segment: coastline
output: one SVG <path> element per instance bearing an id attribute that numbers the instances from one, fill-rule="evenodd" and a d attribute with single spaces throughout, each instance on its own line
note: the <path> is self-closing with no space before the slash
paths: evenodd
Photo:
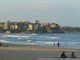
<path id="1" fill-rule="evenodd" d="M 11 46 L 9 47 L 0 47 L 0 60 L 44 60 L 44 59 L 48 60 L 52 59 L 50 60 L 60 60 L 58 59 L 62 60 L 64 60 L 60 58 L 61 53 L 64 51 L 66 52 L 66 54 L 69 58 L 66 59 L 71 60 L 75 59 L 75 58 L 70 58 L 71 52 L 72 54 L 73 50 L 78 58 L 76 58 L 78 60 L 80 60 L 80 49 L 64 48 L 52 47 L 48 47 L 34 46 L 23 46 L 25 47 L 21 46 L 14 46 L 16 47 Z"/>
<path id="2" fill-rule="evenodd" d="M 28 45 L 28 44 L 21 44 L 21 45 L 20 44 L 17 44 L 18 43 L 18 41 L 20 41 L 20 43 L 23 42 L 25 43 L 26 42 L 26 43 L 33 43 L 33 44 L 29 44 L 29 45 L 38 45 L 39 42 L 37 44 L 35 42 L 37 42 L 41 38 L 41 39 L 44 39 L 41 41 L 42 44 L 51 44 L 51 46 L 53 46 L 53 47 L 57 47 L 57 42 L 59 42 L 60 41 L 60 47 L 64 47 L 64 48 L 71 48 L 71 47 L 77 49 L 77 47 L 73 47 L 73 46 L 68 47 L 69 45 L 68 44 L 69 44 L 69 40 L 67 41 L 67 38 L 65 42 L 65 38 L 64 37 L 69 38 L 70 39 L 70 37 L 66 37 L 66 36 L 64 36 L 64 34 L 60 34 L 60 35 L 59 34 L 55 35 L 55 34 L 52 34 L 52 36 L 51 35 L 48 37 L 48 35 L 46 36 L 46 34 L 44 34 L 45 36 L 41 35 L 38 36 L 38 34 L 35 34 L 35 33 L 31 34 L 28 36 L 28 34 L 23 33 L 24 34 L 23 36 L 19 34 L 22 34 L 22 33 L 18 33 L 18 36 L 17 33 L 15 34 L 15 33 L 8 35 L 7 34 L 4 33 L 3 36 L 1 36 L 1 38 L 3 37 L 4 39 L 1 40 L 2 45 L 8 46 L 7 45 L 9 45 L 9 46 L 17 46 L 17 45 L 20 45 L 20 46 L 23 45 L 23 46 Z M 70 44 L 72 44 L 73 45 L 74 44 L 74 46 L 79 45 L 79 42 L 76 41 L 76 39 L 74 39 L 74 41 L 71 42 L 70 40 Z M 65 43 L 66 44 L 68 45 L 67 47 L 66 46 L 63 46 L 61 44 Z M 12 41 L 16 42 L 17 41 L 17 43 L 8 43 L 9 41 L 12 42 Z M 74 37 L 74 38 L 78 38 L 79 39 L 78 37 L 72 36 L 72 38 Z M 12 40 L 8 40 L 8 39 L 12 39 Z M 54 42 L 56 46 L 54 46 Z M 34 37 L 38 36 L 37 38 Z M 24 39 L 24 37 L 27 37 Z M 48 46 L 48 45 L 45 45 L 45 46 Z M 75 40 L 76 42 L 74 42 Z M 44 43 L 42 43 L 43 41 Z M 59 36 L 62 35 L 62 36 Z M 44 46 L 44 45 L 41 45 Z M 4 35 L 4 34 L 6 34 Z M 7 41 L 6 40 L 7 39 Z M 19 40 L 19 39 L 21 39 Z M 46 41 L 46 40 L 48 40 Z M 50 41 L 50 40 L 52 40 Z M 64 40 L 62 41 L 62 40 Z M 66 34 L 65 35 L 66 35 Z M 21 36 L 22 36 L 22 37 Z M 40 37 L 39 36 L 40 36 Z M 63 36 L 63 37 L 62 36 Z M 30 38 L 31 37 L 31 38 Z M 66 42 L 67 41 L 67 42 Z M 7 43 L 6 43 L 7 42 Z M 67 43 L 68 42 L 68 43 Z M 50 45 L 49 46 L 50 46 Z"/>
<path id="3" fill-rule="evenodd" d="M 80 49 L 70 48 L 66 48 L 58 47 L 54 47 L 42 46 L 29 45 L 23 46 L 11 46 L 7 45 L 9 46 L 3 45 L 5 46 L 0 46 L 0 50 L 16 50 L 29 51 L 44 51 L 42 52 L 47 51 L 75 51 L 80 50 Z"/>
<path id="4" fill-rule="evenodd" d="M 51 52 L 56 51 L 79 51 L 80 49 L 80 48 L 69 48 L 63 47 L 51 46 L 46 46 L 34 45 L 21 45 L 8 43 L 1 43 L 0 50 L 14 50 L 12 51 L 16 50 L 14 51 L 18 50 L 19 52 L 19 50 L 26 51 L 44 51 L 42 52 L 47 51 L 47 52 L 50 51 L 48 52 L 53 51 Z"/>

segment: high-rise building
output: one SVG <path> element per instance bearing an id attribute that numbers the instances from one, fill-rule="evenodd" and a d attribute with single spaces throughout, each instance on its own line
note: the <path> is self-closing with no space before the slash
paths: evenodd
<path id="1" fill-rule="evenodd" d="M 5 21 L 5 29 L 9 29 L 10 21 Z"/>
<path id="2" fill-rule="evenodd" d="M 34 20 L 34 23 L 39 23 L 39 20 Z"/>

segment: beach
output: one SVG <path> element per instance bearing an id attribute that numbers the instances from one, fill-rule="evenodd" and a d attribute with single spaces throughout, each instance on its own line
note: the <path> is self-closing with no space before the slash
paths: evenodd
<path id="1" fill-rule="evenodd" d="M 0 47 L 0 60 L 51 60 L 49 59 L 55 60 L 53 59 L 58 60 L 58 57 L 59 59 L 61 54 L 64 50 L 65 51 L 67 56 L 69 57 L 68 60 L 72 59 L 70 57 L 71 52 L 74 51 L 76 56 L 77 56 L 79 60 L 80 56 L 80 49 L 77 49 L 65 48 L 52 47 L 48 47 L 36 46 L 16 46 L 12 47 L 11 46 L 7 47 Z M 60 60 L 62 60 L 61 58 Z"/>
<path id="2" fill-rule="evenodd" d="M 7 36 L 4 34 L 0 34 L 0 44 L 1 42 L 0 51 L 0 60 L 62 60 L 64 59 L 60 58 L 63 51 L 65 51 L 66 54 L 68 58 L 65 59 L 68 60 L 73 60 L 77 59 L 75 60 L 80 60 L 80 34 L 76 34 L 72 33 L 73 34 L 17 34 L 7 35 Z M 71 58 L 71 53 L 74 52 L 77 58 Z M 59 47 L 57 43 L 57 42 L 59 42 Z"/>
<path id="3" fill-rule="evenodd" d="M 31 45 L 27 45 L 25 46 L 2 46 L 1 45 L 0 50 L 13 50 L 17 51 L 15 50 L 24 51 L 44 51 L 42 52 L 47 51 L 45 52 L 52 51 L 75 51 L 80 49 L 67 48 L 55 47 L 43 46 L 39 46 Z"/>

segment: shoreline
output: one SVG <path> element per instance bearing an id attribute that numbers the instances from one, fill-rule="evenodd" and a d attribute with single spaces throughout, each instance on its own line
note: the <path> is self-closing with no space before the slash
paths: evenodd
<path id="1" fill-rule="evenodd" d="M 1 34 L 60 34 L 61 33 L 62 35 L 61 31 L 60 33 L 33 33 L 35 32 L 31 33 L 32 32 L 28 33 L 24 32 L 21 32 L 17 33 L 0 33 Z"/>
<path id="2" fill-rule="evenodd" d="M 34 45 L 21 45 L 15 44 L 5 43 L 1 43 L 0 50 L 3 50 L 1 49 L 6 50 L 21 50 L 30 51 L 28 50 L 33 51 L 75 51 L 80 50 L 80 48 L 72 48 L 60 47 L 50 46 L 46 46 Z"/>
<path id="3" fill-rule="evenodd" d="M 44 58 L 48 60 L 49 59 L 55 60 L 54 59 L 56 60 L 61 59 L 59 60 L 64 60 L 60 58 L 61 55 L 63 51 L 65 51 L 67 56 L 68 56 L 68 59 L 71 60 L 72 60 L 76 58 L 70 58 L 71 53 L 74 52 L 75 52 L 76 57 L 77 56 L 76 60 L 77 59 L 80 60 L 80 48 L 78 51 L 78 49 L 64 48 L 52 47 L 48 47 L 34 46 L 23 46 L 25 47 L 19 46 L 14 46 L 16 47 L 9 46 L 11 47 L 0 47 L 0 60 L 37 60 L 44 59 Z"/>
<path id="4" fill-rule="evenodd" d="M 50 51 L 48 52 L 52 51 L 50 52 L 55 51 L 76 51 L 80 50 L 80 49 L 71 48 L 67 48 L 57 47 L 51 47 L 39 46 L 29 45 L 25 45 L 27 46 L 0 46 L 0 50 L 16 50 L 20 51 L 18 50 L 23 51 L 44 51 L 42 52 L 47 51 L 47 52 Z"/>
<path id="5" fill-rule="evenodd" d="M 64 47 L 66 48 L 62 47 L 58 47 L 50 46 L 46 46 L 34 45 L 21 45 L 13 44 L 5 43 L 1 43 L 0 48 L 0 50 L 20 50 L 25 51 L 23 50 L 28 51 L 76 51 L 80 50 L 80 48 L 68 48 Z"/>

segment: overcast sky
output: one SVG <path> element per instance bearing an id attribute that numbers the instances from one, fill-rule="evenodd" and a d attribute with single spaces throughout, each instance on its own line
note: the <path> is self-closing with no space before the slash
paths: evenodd
<path id="1" fill-rule="evenodd" d="M 79 26 L 80 28 L 80 0 L 0 0 L 0 21 L 10 20 L 11 21 L 20 21 L 25 20 L 32 21 L 36 19 L 41 21 L 42 22 L 54 22 L 58 23 L 62 26 Z"/>

